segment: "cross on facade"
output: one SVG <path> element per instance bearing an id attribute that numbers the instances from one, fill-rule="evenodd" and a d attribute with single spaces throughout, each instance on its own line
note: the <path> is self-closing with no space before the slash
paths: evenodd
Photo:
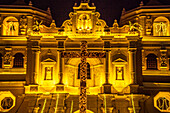
<path id="1" fill-rule="evenodd" d="M 61 55 L 62 53 L 61 57 L 64 58 L 81 58 L 80 73 L 80 92 L 79 103 L 79 107 L 80 113 L 86 113 L 87 105 L 87 98 L 86 89 L 87 73 L 87 58 L 105 58 L 106 56 L 107 55 L 103 52 L 87 52 L 87 43 L 86 41 L 82 41 L 81 44 L 81 51 L 80 53 L 76 52 L 62 52 Z"/>

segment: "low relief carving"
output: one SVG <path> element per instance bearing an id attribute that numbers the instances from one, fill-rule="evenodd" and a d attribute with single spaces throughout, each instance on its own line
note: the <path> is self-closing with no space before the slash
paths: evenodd
<path id="1" fill-rule="evenodd" d="M 27 22 L 27 17 L 24 15 L 22 15 L 20 19 L 20 33 L 22 34 L 26 34 Z"/>
<path id="2" fill-rule="evenodd" d="M 161 61 L 161 65 L 162 67 L 166 67 L 167 65 L 167 59 L 166 55 L 166 51 L 167 50 L 163 51 L 162 50 L 160 59 Z"/>
<path id="3" fill-rule="evenodd" d="M 10 63 L 12 60 L 12 56 L 11 52 L 6 52 L 6 54 L 4 56 L 4 64 L 10 64 Z"/>
<path id="4" fill-rule="evenodd" d="M 166 110 L 170 107 L 169 103 L 169 100 L 168 99 L 164 97 L 160 97 L 157 101 L 157 106 L 160 107 L 158 108 L 162 110 Z"/>
<path id="5" fill-rule="evenodd" d="M 10 109 L 13 105 L 13 99 L 10 97 L 5 97 L 1 102 L 1 107 L 4 109 Z"/>

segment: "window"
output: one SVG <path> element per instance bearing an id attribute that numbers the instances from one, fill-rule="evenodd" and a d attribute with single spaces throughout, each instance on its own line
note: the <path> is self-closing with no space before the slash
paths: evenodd
<path id="1" fill-rule="evenodd" d="M 157 67 L 157 56 L 154 54 L 151 54 L 147 55 L 147 69 L 155 69 L 156 71 Z"/>
<path id="2" fill-rule="evenodd" d="M 0 68 L 2 68 L 2 54 L 0 54 Z"/>
<path id="3" fill-rule="evenodd" d="M 87 61 L 87 79 L 91 79 L 90 72 L 90 65 Z M 78 79 L 80 79 L 80 68 L 81 62 L 78 66 Z"/>
<path id="4" fill-rule="evenodd" d="M 19 26 L 18 28 L 19 25 L 18 20 L 14 17 L 8 17 L 4 19 L 3 24 L 3 35 L 8 36 L 18 36 L 19 28 L 18 30 Z"/>
<path id="5" fill-rule="evenodd" d="M 153 25 L 153 35 L 156 36 L 168 36 L 169 34 L 169 20 L 165 17 L 159 17 L 155 19 Z"/>
<path id="6" fill-rule="evenodd" d="M 17 53 L 13 56 L 16 57 L 14 59 L 14 63 L 13 67 L 18 68 L 22 68 L 24 65 L 24 58 L 23 60 L 24 55 L 21 53 Z"/>

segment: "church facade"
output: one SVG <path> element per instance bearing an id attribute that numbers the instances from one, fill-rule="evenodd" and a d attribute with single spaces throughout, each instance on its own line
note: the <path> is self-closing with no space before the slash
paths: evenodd
<path id="1" fill-rule="evenodd" d="M 100 18 L 100 13 L 96 11 L 96 8 L 94 4 L 89 5 L 86 1 L 81 2 L 79 6 L 75 3 L 73 10 L 69 15 L 69 19 L 64 21 L 61 27 L 56 27 L 54 19 L 52 20 L 50 9 L 46 11 L 33 7 L 31 2 L 27 5 L 0 5 L 0 93 L 0 112 L 17 113 L 79 113 L 81 107 L 80 100 L 84 98 L 86 113 L 165 113 L 170 112 L 170 25 L 170 5 L 160 5 L 151 0 L 146 6 L 141 2 L 140 6 L 129 11 L 123 9 L 119 25 L 116 19 L 110 28 L 105 21 Z M 82 74 L 84 71 L 87 75 L 84 80 L 86 84 L 84 88 L 86 96 L 82 96 Z M 85 68 L 82 68 L 82 58 L 86 58 Z M 86 48 L 87 54 L 81 54 Z M 83 50 L 83 43 L 87 47 Z"/>

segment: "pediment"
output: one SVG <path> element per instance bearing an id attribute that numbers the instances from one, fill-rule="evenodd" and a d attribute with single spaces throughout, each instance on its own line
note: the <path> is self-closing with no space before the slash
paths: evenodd
<path id="1" fill-rule="evenodd" d="M 120 58 L 119 58 L 115 60 L 113 61 L 115 62 L 126 62 L 126 61 Z"/>
<path id="2" fill-rule="evenodd" d="M 48 58 L 42 61 L 43 62 L 56 62 L 54 59 Z"/>

